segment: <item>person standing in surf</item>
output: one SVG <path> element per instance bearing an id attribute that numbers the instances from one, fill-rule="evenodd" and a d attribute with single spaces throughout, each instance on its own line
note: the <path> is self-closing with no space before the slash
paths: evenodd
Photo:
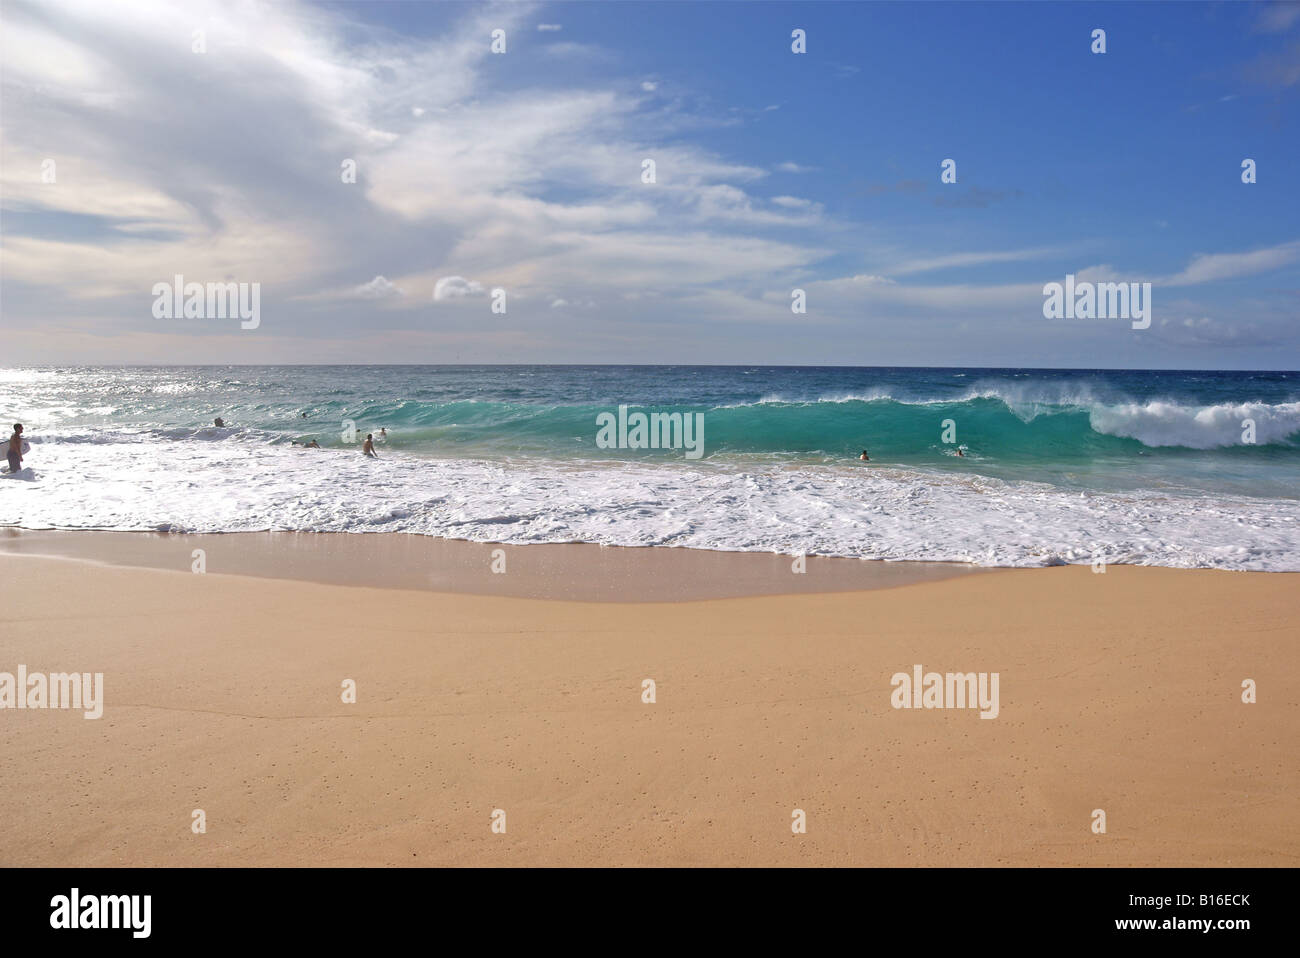
<path id="1" fill-rule="evenodd" d="M 21 423 L 15 423 L 13 427 L 13 432 L 8 442 L 7 451 L 7 458 L 10 474 L 16 474 L 21 468 L 23 439 L 22 435 L 24 427 Z"/>
<path id="2" fill-rule="evenodd" d="M 363 454 L 373 458 L 377 458 L 373 442 L 373 435 L 368 433 L 363 445 Z"/>

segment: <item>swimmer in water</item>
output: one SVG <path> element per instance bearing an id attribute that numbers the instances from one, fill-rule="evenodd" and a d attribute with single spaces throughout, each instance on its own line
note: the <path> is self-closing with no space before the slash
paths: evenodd
<path id="1" fill-rule="evenodd" d="M 964 457 L 964 453 L 961 448 L 962 447 L 957 447 L 955 450 L 956 455 L 960 457 Z"/>
<path id="2" fill-rule="evenodd" d="M 859 461 L 870 461 L 869 456 L 867 450 L 864 449 L 859 457 Z"/>
<path id="3" fill-rule="evenodd" d="M 363 454 L 373 458 L 377 458 L 377 454 L 375 453 L 372 434 L 367 434 L 363 447 Z"/>
<path id="4" fill-rule="evenodd" d="M 311 441 L 305 444 L 305 448 L 310 448 L 317 449 L 321 448 L 317 440 L 313 438 Z"/>
<path id="5" fill-rule="evenodd" d="M 214 421 L 214 425 L 219 428 L 224 427 L 224 422 L 221 417 L 217 417 Z"/>
<path id="6" fill-rule="evenodd" d="M 386 428 L 382 427 L 381 426 L 380 437 L 386 439 L 387 435 Z"/>

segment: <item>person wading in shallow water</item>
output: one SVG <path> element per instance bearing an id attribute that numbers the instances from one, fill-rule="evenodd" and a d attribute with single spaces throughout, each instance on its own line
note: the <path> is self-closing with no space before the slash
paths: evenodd
<path id="1" fill-rule="evenodd" d="M 373 434 L 367 434 L 363 447 L 363 454 L 370 457 L 377 458 L 373 442 Z"/>
<path id="2" fill-rule="evenodd" d="M 22 453 L 22 435 L 24 426 L 17 422 L 13 427 L 13 432 L 8 442 L 7 451 L 7 458 L 10 474 L 16 473 L 21 469 Z"/>
<path id="3" fill-rule="evenodd" d="M 870 461 L 869 456 L 867 450 L 864 449 L 859 457 L 859 461 Z"/>

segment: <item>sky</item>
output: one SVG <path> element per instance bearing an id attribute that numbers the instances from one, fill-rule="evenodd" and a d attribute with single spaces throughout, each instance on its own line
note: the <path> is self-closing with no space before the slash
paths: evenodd
<path id="1" fill-rule="evenodd" d="M 673 363 L 1259 369 L 1300 369 L 1300 3 L 739 2 L 361 3 L 4 0 L 0 23 L 0 363 Z M 1045 319 L 1043 286 L 1075 281 L 1151 283 L 1151 327 L 1135 330 L 1126 318 Z M 258 284 L 259 320 L 156 316 L 154 285 L 184 281 Z M 804 30 L 806 53 L 793 52 L 792 31 Z M 941 182 L 944 160 L 953 160 L 957 182 Z M 1256 182 L 1243 183 L 1243 160 L 1254 160 Z"/>

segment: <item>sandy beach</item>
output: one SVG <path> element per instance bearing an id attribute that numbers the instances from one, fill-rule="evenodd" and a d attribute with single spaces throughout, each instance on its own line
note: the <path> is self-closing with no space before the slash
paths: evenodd
<path id="1" fill-rule="evenodd" d="M 454 590 L 305 581 L 318 574 L 234 575 L 216 571 L 232 537 L 210 537 L 205 574 L 191 573 L 188 545 L 175 570 L 96 562 L 89 547 L 66 546 L 60 558 L 0 550 L 8 608 L 0 635 L 0 672 L 103 672 L 103 717 L 89 720 L 69 709 L 0 711 L 0 865 L 677 865 L 1294 866 L 1300 863 L 1295 742 L 1300 740 L 1297 574 L 1074 566 L 894 580 L 868 576 L 860 589 L 816 588 L 818 569 L 839 583 L 829 559 L 789 575 L 789 557 L 749 557 L 786 570 L 785 590 L 768 573 L 734 574 L 744 557 L 691 553 L 693 587 L 676 600 L 662 588 L 605 589 L 638 601 L 585 601 Z M 919 664 L 927 671 L 998 673 L 1000 700 L 993 720 L 970 708 L 894 709 L 890 678 Z M 684 550 L 620 550 L 619 582 L 651 581 Z M 569 551 L 567 580 L 597 581 L 609 549 Z M 1257 683 L 1258 703 L 1241 702 L 1245 679 Z M 791 833 L 794 809 L 806 814 L 806 834 Z M 1106 812 L 1106 833 L 1093 832 L 1095 809 Z M 342 701 L 345 680 L 355 681 L 356 703 Z M 643 680 L 654 680 L 655 702 L 643 702 Z M 192 831 L 194 810 L 202 809 L 207 831 Z M 496 809 L 505 811 L 505 833 L 492 831 Z M 741 594 L 708 598 L 709 585 Z"/>

